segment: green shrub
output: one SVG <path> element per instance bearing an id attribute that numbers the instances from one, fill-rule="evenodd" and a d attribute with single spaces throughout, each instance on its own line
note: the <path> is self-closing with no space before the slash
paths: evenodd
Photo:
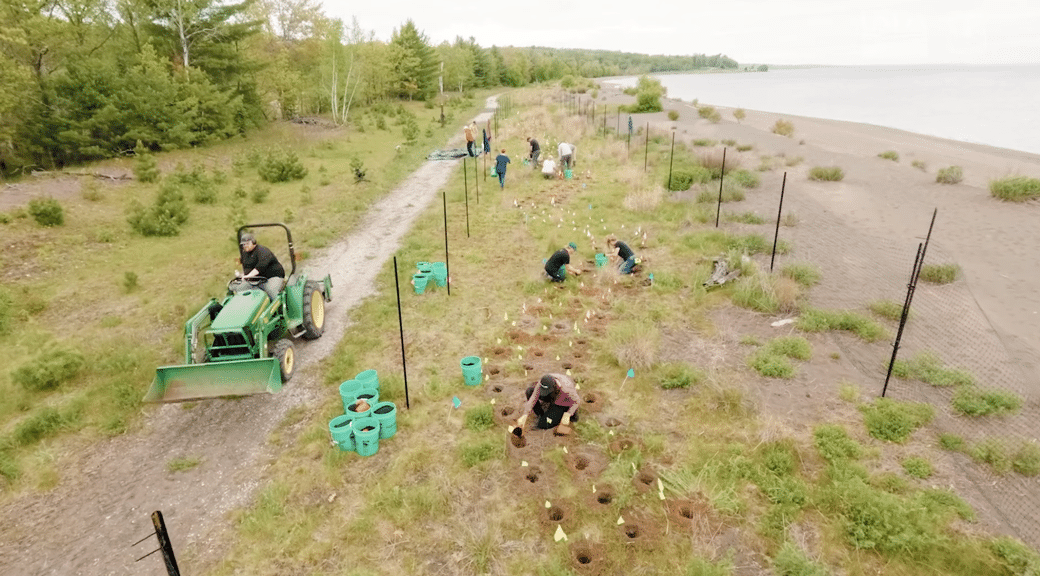
<path id="1" fill-rule="evenodd" d="M 489 404 L 484 404 L 467 410 L 464 417 L 465 427 L 470 430 L 478 432 L 490 429 L 494 424 L 493 406 Z"/>
<path id="2" fill-rule="evenodd" d="M 680 115 L 678 111 L 674 110 L 669 110 L 667 114 L 668 118 L 672 121 L 676 121 L 679 119 Z"/>
<path id="3" fill-rule="evenodd" d="M 459 455 L 463 463 L 467 468 L 471 468 L 485 462 L 501 457 L 503 454 L 503 449 L 502 445 L 499 441 L 490 439 L 472 443 L 465 444 L 459 447 Z"/>
<path id="4" fill-rule="evenodd" d="M 926 171 L 927 169 L 927 164 L 923 161 L 919 160 L 915 160 L 911 162 L 912 167 L 916 168 L 922 171 Z"/>
<path id="5" fill-rule="evenodd" d="M 800 315 L 795 324 L 796 328 L 809 332 L 818 332 L 830 330 L 840 330 L 852 332 L 865 341 L 872 342 L 887 337 L 887 333 L 883 327 L 872 320 L 855 312 L 847 311 L 832 311 L 817 309 L 807 309 Z"/>
<path id="6" fill-rule="evenodd" d="M 810 344 L 805 338 L 797 336 L 784 336 L 775 338 L 766 344 L 766 348 L 770 353 L 782 355 L 787 357 L 805 361 L 810 359 L 812 355 L 812 349 Z"/>
<path id="7" fill-rule="evenodd" d="M 135 148 L 135 160 L 133 170 L 135 176 L 137 180 L 143 183 L 150 183 L 155 182 L 159 179 L 160 173 L 156 159 L 142 143 L 139 139 Z"/>
<path id="8" fill-rule="evenodd" d="M 963 179 L 963 169 L 959 166 L 952 166 L 940 169 L 937 174 L 936 178 L 936 182 L 942 184 L 959 184 Z"/>
<path id="9" fill-rule="evenodd" d="M 1040 573 L 1040 554 L 1016 539 L 1006 536 L 1001 536 L 989 542 L 989 549 L 1001 562 L 1009 575 L 1018 576 L 1035 576 Z"/>
<path id="10" fill-rule="evenodd" d="M 844 524 L 846 538 L 854 548 L 874 550 L 884 554 L 904 554 L 911 557 L 921 554 L 938 543 L 940 539 L 938 532 L 939 524 L 928 508 L 918 503 L 884 491 L 872 488 L 857 476 L 836 481 L 827 491 L 826 500 L 838 510 Z"/>
<path id="11" fill-rule="evenodd" d="M 270 193 L 270 189 L 268 187 L 257 185 L 252 189 L 251 198 L 252 202 L 256 204 L 260 204 L 265 202 Z"/>
<path id="12" fill-rule="evenodd" d="M 417 120 L 410 115 L 405 121 L 402 127 L 402 135 L 407 143 L 411 144 L 417 141 L 420 133 L 420 129 Z"/>
<path id="13" fill-rule="evenodd" d="M 709 170 L 705 168 L 697 166 L 688 168 L 677 169 L 672 171 L 670 185 L 666 180 L 665 185 L 672 191 L 683 191 L 687 190 L 694 184 L 702 184 L 711 181 L 711 174 Z"/>
<path id="14" fill-rule="evenodd" d="M 793 378 L 795 374 L 795 366 L 784 356 L 770 353 L 764 349 L 760 349 L 748 357 L 748 365 L 764 377 L 788 379 Z"/>
<path id="15" fill-rule="evenodd" d="M 1022 405 L 1022 398 L 1012 393 L 1000 391 L 985 391 L 969 386 L 962 386 L 954 395 L 952 402 L 954 409 L 961 414 L 968 416 L 984 416 L 994 414 L 1009 413 L 1017 411 Z"/>
<path id="16" fill-rule="evenodd" d="M 706 119 L 713 123 L 718 123 L 721 119 L 721 115 L 714 107 L 710 106 L 699 106 L 698 109 L 698 114 L 700 118 Z"/>
<path id="17" fill-rule="evenodd" d="M 732 172 L 729 176 L 732 181 L 741 187 L 750 189 L 759 187 L 760 179 L 758 175 L 747 170 L 740 169 Z"/>
<path id="18" fill-rule="evenodd" d="M 1025 442 L 1016 450 L 1012 457 L 1012 467 L 1016 472 L 1025 476 L 1035 476 L 1040 474 L 1040 446 L 1031 442 Z"/>
<path id="19" fill-rule="evenodd" d="M 871 404 L 860 406 L 860 410 L 864 413 L 864 422 L 870 435 L 881 440 L 902 443 L 917 429 L 931 421 L 935 412 L 929 404 L 900 402 L 885 398 L 879 398 Z"/>
<path id="20" fill-rule="evenodd" d="M 0 335 L 8 333 L 15 317 L 15 304 L 10 292 L 0 287 Z"/>
<path id="21" fill-rule="evenodd" d="M 12 374 L 12 379 L 26 390 L 33 391 L 47 391 L 52 390 L 75 377 L 83 367 L 85 362 L 83 357 L 77 350 L 56 346 L 46 348 L 15 370 Z"/>
<path id="22" fill-rule="evenodd" d="M 21 473 L 16 459 L 5 451 L 0 451 L 0 478 L 6 479 L 9 482 L 18 479 Z"/>
<path id="23" fill-rule="evenodd" d="M 831 462 L 835 462 L 858 459 L 863 453 L 863 447 L 856 441 L 850 437 L 845 429 L 839 425 L 833 424 L 823 424 L 815 428 L 813 433 L 814 439 L 814 445 L 822 457 Z"/>
<path id="24" fill-rule="evenodd" d="M 816 285 L 822 277 L 822 275 L 818 267 L 810 263 L 788 263 L 781 270 L 781 275 L 790 279 L 807 288 Z"/>
<path id="25" fill-rule="evenodd" d="M 233 197 L 243 199 L 248 196 L 246 189 L 240 184 L 235 187 L 233 191 Z"/>
<path id="26" fill-rule="evenodd" d="M 916 501 L 938 518 L 948 519 L 951 512 L 961 519 L 972 522 L 975 518 L 974 510 L 961 498 L 949 490 L 931 488 L 924 490 L 917 494 Z"/>
<path id="27" fill-rule="evenodd" d="M 809 559 L 798 546 L 790 542 L 785 542 L 772 560 L 774 571 L 777 576 L 828 576 L 829 572 L 825 567 Z"/>
<path id="28" fill-rule="evenodd" d="M 929 461 L 920 457 L 910 457 L 902 460 L 902 465 L 907 474 L 913 477 L 923 479 L 930 477 L 933 473 L 933 468 Z"/>
<path id="29" fill-rule="evenodd" d="M 685 363 L 672 363 L 664 365 L 657 370 L 658 378 L 661 388 L 666 389 L 684 389 L 700 383 L 704 377 L 703 373 L 699 370 Z"/>
<path id="30" fill-rule="evenodd" d="M 123 284 L 123 288 L 125 293 L 129 293 L 135 291 L 139 286 L 139 280 L 138 276 L 135 272 L 131 271 L 127 271 L 124 273 Z"/>
<path id="31" fill-rule="evenodd" d="M 772 127 L 771 131 L 776 134 L 788 137 L 793 137 L 794 131 L 795 131 L 793 123 L 779 118 Z"/>
<path id="32" fill-rule="evenodd" d="M 742 120 L 746 118 L 746 111 L 742 108 L 736 108 L 733 113 L 734 118 L 738 121 L 739 124 Z"/>
<path id="33" fill-rule="evenodd" d="M 811 169 L 808 176 L 810 180 L 819 181 L 841 181 L 844 177 L 844 171 L 839 167 L 820 167 L 818 166 Z"/>
<path id="34" fill-rule="evenodd" d="M 188 206 L 179 187 L 172 182 L 164 181 L 161 185 L 154 204 L 149 207 L 145 207 L 135 200 L 131 202 L 128 211 L 128 222 L 134 230 L 144 236 L 173 236 L 178 234 L 180 225 L 187 221 L 189 214 Z"/>
<path id="35" fill-rule="evenodd" d="M 978 462 L 988 464 L 994 472 L 1001 474 L 1005 474 L 1012 469 L 1012 458 L 1004 444 L 994 439 L 986 439 L 970 447 L 967 451 L 968 455 Z"/>
<path id="36" fill-rule="evenodd" d="M 28 446 L 61 431 L 73 423 L 79 414 L 71 411 L 64 413 L 50 406 L 39 409 L 16 426 L 12 435 L 12 439 L 16 446 Z"/>
<path id="37" fill-rule="evenodd" d="M 975 379 L 971 374 L 963 370 L 946 368 L 938 357 L 929 352 L 922 352 L 907 360 L 897 360 L 893 366 L 893 375 L 902 379 L 914 379 L 940 387 L 951 386 L 963 386 L 975 384 Z"/>
<path id="38" fill-rule="evenodd" d="M 890 151 L 885 151 L 878 154 L 880 158 L 894 161 L 898 162 L 899 158 L 899 154 L 897 152 L 889 150 Z"/>
<path id="39" fill-rule="evenodd" d="M 944 449 L 957 452 L 967 452 L 967 444 L 963 438 L 954 434 L 944 433 L 939 435 L 939 444 Z"/>
<path id="40" fill-rule="evenodd" d="M 903 305 L 897 302 L 889 300 L 877 300 L 868 304 L 868 309 L 875 314 L 883 318 L 894 321 L 900 321 L 902 316 Z"/>
<path id="41" fill-rule="evenodd" d="M 991 196 L 1005 201 L 1022 202 L 1040 197 L 1040 179 L 1026 177 L 1024 176 L 1016 176 L 990 181 L 989 186 Z"/>
<path id="42" fill-rule="evenodd" d="M 262 180 L 272 183 L 285 182 L 305 178 L 307 171 L 293 151 L 269 151 L 257 168 L 258 173 Z"/>
<path id="43" fill-rule="evenodd" d="M 920 279 L 933 284 L 947 284 L 953 282 L 958 278 L 960 271 L 960 267 L 955 264 L 931 264 L 921 266 L 919 277 Z"/>
<path id="44" fill-rule="evenodd" d="M 37 198 L 30 201 L 28 205 L 28 212 L 39 225 L 46 227 L 54 227 L 64 225 L 64 212 L 60 203 L 56 200 L 52 198 Z"/>

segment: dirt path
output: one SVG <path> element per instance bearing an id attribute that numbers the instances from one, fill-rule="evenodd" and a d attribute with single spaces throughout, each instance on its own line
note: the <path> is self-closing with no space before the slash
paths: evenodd
<path id="1" fill-rule="evenodd" d="M 258 479 L 277 449 L 266 444 L 266 439 L 291 408 L 324 403 L 317 365 L 350 329 L 349 311 L 374 291 L 374 279 L 413 223 L 445 183 L 458 161 L 442 161 L 426 163 L 371 209 L 355 232 L 315 257 L 307 268 L 313 273 L 330 273 L 333 281 L 333 301 L 326 306 L 326 336 L 316 341 L 296 344 L 300 369 L 290 385 L 277 395 L 201 402 L 186 410 L 186 405 L 163 405 L 148 415 L 144 431 L 84 447 L 81 453 L 68 458 L 60 486 L 49 492 L 24 496 L 0 510 L 0 573 L 8 576 L 51 575 L 166 575 L 166 570 L 158 554 L 135 563 L 135 559 L 155 549 L 153 538 L 132 549 L 130 545 L 152 533 L 150 513 L 161 509 L 169 527 L 182 573 L 193 574 L 223 557 L 230 541 L 228 512 L 249 504 L 260 486 Z M 200 458 L 201 464 L 187 472 L 169 473 L 165 464 L 176 457 Z M 488 120 L 489 111 L 476 116 L 478 123 Z M 498 106 L 493 96 L 486 103 L 488 109 Z M 448 145 L 458 147 L 460 138 L 454 138 Z"/>

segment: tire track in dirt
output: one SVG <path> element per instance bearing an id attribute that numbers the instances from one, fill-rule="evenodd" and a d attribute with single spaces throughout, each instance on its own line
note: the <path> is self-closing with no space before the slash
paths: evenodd
<path id="1" fill-rule="evenodd" d="M 223 558 L 231 539 L 229 512 L 250 504 L 276 451 L 265 440 L 290 409 L 300 406 L 316 406 L 325 400 L 316 366 L 350 330 L 349 311 L 375 291 L 375 276 L 397 248 L 402 237 L 443 187 L 458 161 L 427 162 L 370 209 L 355 232 L 315 256 L 306 267 L 313 274 L 331 274 L 333 300 L 326 306 L 326 335 L 313 342 L 296 342 L 300 371 L 281 393 L 195 403 L 163 405 L 149 413 L 143 431 L 80 447 L 81 453 L 68 457 L 60 485 L 49 492 L 22 496 L 0 509 L 0 573 L 8 576 L 67 575 L 120 575 L 163 576 L 167 572 L 158 554 L 136 563 L 135 559 L 156 548 L 154 537 L 131 549 L 131 545 L 152 532 L 150 512 L 162 509 L 183 573 L 197 573 Z M 200 458 L 201 464 L 187 472 L 169 473 L 165 463 L 176 457 Z M 476 116 L 477 123 L 488 120 L 489 111 Z M 492 110 L 497 104 L 494 96 L 485 105 Z M 447 144 L 457 146 L 461 135 Z"/>

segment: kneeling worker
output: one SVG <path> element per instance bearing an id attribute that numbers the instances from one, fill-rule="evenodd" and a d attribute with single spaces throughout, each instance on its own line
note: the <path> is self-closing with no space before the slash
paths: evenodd
<path id="1" fill-rule="evenodd" d="M 533 412 L 538 418 L 536 429 L 551 429 L 555 428 L 554 433 L 558 435 L 568 435 L 571 431 L 569 422 L 578 420 L 577 410 L 581 402 L 575 383 L 570 377 L 562 374 L 551 373 L 543 376 L 539 382 L 528 387 L 526 391 L 527 400 L 516 423 L 517 427 L 522 430 L 530 413 Z"/>
<path id="2" fill-rule="evenodd" d="M 612 258 L 617 258 L 616 262 L 619 268 L 620 274 L 631 274 L 635 265 L 639 263 L 639 259 L 635 255 L 632 249 L 625 242 L 618 240 L 613 233 L 606 238 L 609 253 Z"/>
<path id="3" fill-rule="evenodd" d="M 581 270 L 570 265 L 570 256 L 576 252 L 577 245 L 571 241 L 567 246 L 562 249 L 557 251 L 546 261 L 544 269 L 553 282 L 563 282 L 566 278 L 567 272 L 577 275 L 581 275 Z"/>

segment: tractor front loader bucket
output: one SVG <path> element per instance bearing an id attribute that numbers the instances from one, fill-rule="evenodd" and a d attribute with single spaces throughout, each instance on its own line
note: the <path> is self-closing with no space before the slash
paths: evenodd
<path id="1" fill-rule="evenodd" d="M 176 402 L 208 398 L 224 397 L 277 392 L 282 386 L 280 367 L 278 358 L 267 358 L 168 366 L 159 368 L 148 392 L 143 400 L 147 402 Z"/>

